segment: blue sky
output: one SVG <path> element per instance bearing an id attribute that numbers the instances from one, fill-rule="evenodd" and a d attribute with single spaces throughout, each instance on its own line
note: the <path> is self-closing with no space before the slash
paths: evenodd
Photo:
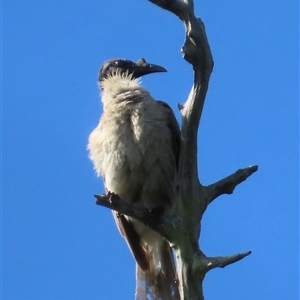
<path id="1" fill-rule="evenodd" d="M 147 61 L 163 65 L 169 72 L 143 77 L 143 85 L 149 89 L 154 97 L 167 101 L 173 107 L 180 122 L 177 103 L 183 103 L 188 95 L 193 76 L 191 67 L 181 57 L 180 48 L 184 39 L 184 29 L 179 19 L 145 0 L 114 1 L 78 0 L 74 3 L 69 1 L 3 1 L 2 58 L 2 226 L 2 300 L 103 299 L 133 299 L 135 284 L 134 260 L 117 230 L 110 212 L 106 209 L 95 205 L 93 195 L 103 192 L 102 180 L 95 176 L 91 162 L 87 158 L 86 146 L 88 135 L 97 124 L 101 111 L 97 81 L 97 72 L 103 61 L 110 58 L 121 57 L 136 60 L 143 56 Z M 202 184 L 210 184 L 243 167 L 258 163 L 259 170 L 237 188 L 232 196 L 221 196 L 210 205 L 202 221 L 201 249 L 209 256 L 227 255 L 249 250 L 254 252 L 242 261 L 222 269 L 215 269 L 208 274 L 204 282 L 205 299 L 258 300 L 298 299 L 299 239 L 299 184 L 298 161 L 299 147 L 298 26 L 298 1 L 232 1 L 195 1 L 196 12 L 205 22 L 215 64 L 199 130 L 199 173 Z"/>

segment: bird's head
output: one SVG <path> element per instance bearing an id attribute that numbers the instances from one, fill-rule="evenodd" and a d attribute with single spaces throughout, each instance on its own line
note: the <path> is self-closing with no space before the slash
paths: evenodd
<path id="1" fill-rule="evenodd" d="M 166 72 L 166 69 L 158 65 L 148 63 L 142 58 L 135 63 L 129 60 L 125 59 L 112 59 L 105 62 L 102 66 L 99 72 L 99 82 L 103 81 L 106 77 L 112 76 L 116 74 L 125 75 L 131 75 L 131 79 L 137 78 L 144 75 L 157 72 Z"/>

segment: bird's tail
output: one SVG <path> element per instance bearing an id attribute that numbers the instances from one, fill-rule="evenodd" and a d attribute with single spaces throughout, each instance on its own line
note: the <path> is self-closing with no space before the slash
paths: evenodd
<path id="1" fill-rule="evenodd" d="M 174 265 L 174 260 L 171 249 L 168 242 L 159 236 L 156 246 L 151 249 L 147 251 L 149 266 L 148 270 L 144 271 L 136 264 L 136 293 L 135 300 L 148 300 L 152 299 L 159 300 L 179 300 L 178 282 L 176 278 L 175 266 Z"/>
<path id="2" fill-rule="evenodd" d="M 114 212 L 113 214 L 120 230 L 137 262 L 136 269 L 136 300 L 179 300 L 178 282 L 176 276 L 175 266 L 172 251 L 168 242 L 158 234 L 137 221 L 126 217 L 123 215 L 118 215 Z"/>

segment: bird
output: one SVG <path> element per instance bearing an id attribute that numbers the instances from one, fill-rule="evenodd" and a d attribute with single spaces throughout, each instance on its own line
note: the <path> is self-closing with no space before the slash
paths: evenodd
<path id="1" fill-rule="evenodd" d="M 181 139 L 180 130 L 178 123 L 172 110 L 167 103 L 154 99 L 149 92 L 141 84 L 140 77 L 148 74 L 168 71 L 161 66 L 149 63 L 143 58 L 139 59 L 136 63 L 127 59 L 119 58 L 105 61 L 99 71 L 98 83 L 101 91 L 101 98 L 103 106 L 103 112 L 98 125 L 90 134 L 88 144 L 89 157 L 92 161 L 97 175 L 103 177 L 104 185 L 107 192 L 115 193 L 125 202 L 138 204 L 150 210 L 159 207 L 167 211 L 173 206 L 176 199 L 176 188 Z M 126 241 L 137 263 L 136 274 L 137 283 L 135 300 L 153 299 L 162 300 L 179 299 L 178 285 L 172 252 L 169 242 L 157 233 L 137 220 L 113 211 L 114 218 L 119 229 Z"/>

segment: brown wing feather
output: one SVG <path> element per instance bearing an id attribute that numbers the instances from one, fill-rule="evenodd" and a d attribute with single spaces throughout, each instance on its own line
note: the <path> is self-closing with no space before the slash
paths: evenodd
<path id="1" fill-rule="evenodd" d="M 176 160 L 176 166 L 178 170 L 179 159 L 181 143 L 181 132 L 177 121 L 173 111 L 169 105 L 166 102 L 158 100 L 157 102 L 164 107 L 168 116 L 168 122 L 167 124 L 170 130 L 172 137 L 173 148 Z"/>

